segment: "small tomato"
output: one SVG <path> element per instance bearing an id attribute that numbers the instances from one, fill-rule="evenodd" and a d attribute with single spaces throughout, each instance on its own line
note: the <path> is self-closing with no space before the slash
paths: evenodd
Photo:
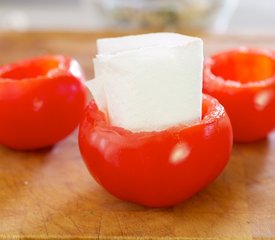
<path id="1" fill-rule="evenodd" d="M 82 71 L 78 63 L 74 60 L 68 57 L 60 56 L 45 56 L 23 61 L 0 67 L 0 144 L 16 149 L 27 150 L 35 149 L 49 146 L 54 144 L 65 137 L 74 130 L 78 124 L 86 102 L 86 95 Z"/>
<path id="2" fill-rule="evenodd" d="M 202 120 L 194 125 L 188 126 L 183 125 L 158 132 L 143 132 L 135 133 L 109 124 L 103 113 L 99 111 L 94 101 L 91 101 L 85 111 L 83 119 L 80 124 L 79 137 L 79 144 L 82 155 L 88 168 L 98 183 L 115 196 L 121 199 L 152 207 L 162 207 L 174 205 L 188 198 L 212 182 L 221 172 L 228 161 L 232 146 L 232 130 L 229 118 L 221 105 L 212 97 L 204 95 L 203 100 L 203 113 Z"/>
<path id="3" fill-rule="evenodd" d="M 267 50 L 241 48 L 233 50 L 219 53 L 206 60 L 204 71 L 204 78 L 203 91 L 208 94 L 213 96 L 218 99 L 220 103 L 224 106 L 230 118 L 233 127 L 234 141 L 239 142 L 248 142 L 258 140 L 267 136 L 275 127 L 275 53 Z"/>

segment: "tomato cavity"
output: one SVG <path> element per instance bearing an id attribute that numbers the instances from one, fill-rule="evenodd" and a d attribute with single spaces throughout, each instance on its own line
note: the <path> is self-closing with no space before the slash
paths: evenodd
<path id="1" fill-rule="evenodd" d="M 34 61 L 31 60 L 27 62 L 10 65 L 1 73 L 0 74 L 0 78 L 4 79 L 23 80 L 21 79 L 36 78 L 42 76 L 46 76 L 52 71 L 60 67 L 60 62 L 58 59 L 40 58 L 42 59 L 37 59 Z"/>
<path id="2" fill-rule="evenodd" d="M 275 59 L 263 52 L 243 51 L 232 51 L 225 54 L 221 53 L 221 54 L 216 55 L 212 58 L 213 62 L 211 66 L 211 71 L 215 76 L 220 77 L 225 80 L 230 80 L 238 82 L 244 84 L 250 82 L 255 82 L 263 80 L 268 79 L 275 76 Z"/>

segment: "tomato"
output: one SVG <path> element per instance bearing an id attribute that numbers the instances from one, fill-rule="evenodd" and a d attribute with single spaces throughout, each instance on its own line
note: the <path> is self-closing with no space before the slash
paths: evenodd
<path id="1" fill-rule="evenodd" d="M 217 98 L 225 108 L 230 118 L 232 124 L 234 136 L 234 141 L 239 142 L 248 142 L 258 140 L 267 136 L 275 127 L 275 53 L 271 51 L 243 48 L 233 50 L 220 53 L 213 56 L 205 62 L 204 75 L 204 84 L 203 91 Z"/>
<path id="2" fill-rule="evenodd" d="M 68 57 L 60 56 L 45 56 L 23 61 L 0 67 L 0 144 L 16 149 L 25 150 L 35 149 L 49 146 L 54 144 L 65 137 L 75 129 L 85 108 L 86 96 L 83 73 L 78 63 L 74 60 Z"/>
<path id="3" fill-rule="evenodd" d="M 203 116 L 201 121 L 193 125 L 187 126 L 179 126 L 158 132 L 143 132 L 135 133 L 128 130 L 110 125 L 106 119 L 103 113 L 99 111 L 94 101 L 91 101 L 84 113 L 84 116 L 80 124 L 79 135 L 79 145 L 81 153 L 89 170 L 96 180 L 100 184 L 113 195 L 121 199 L 152 207 L 162 207 L 174 205 L 188 198 L 212 182 L 221 172 L 228 161 L 232 146 L 232 130 L 229 118 L 221 105 L 212 97 L 204 95 L 203 100 Z"/>

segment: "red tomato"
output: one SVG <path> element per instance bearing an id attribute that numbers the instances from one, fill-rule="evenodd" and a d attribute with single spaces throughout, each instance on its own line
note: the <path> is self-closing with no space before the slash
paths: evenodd
<path id="1" fill-rule="evenodd" d="M 222 106 L 215 99 L 205 95 L 203 98 L 203 116 L 200 122 L 191 126 L 180 126 L 158 132 L 146 132 L 134 133 L 122 128 L 111 126 L 107 122 L 103 113 L 99 111 L 92 100 L 85 111 L 84 117 L 80 124 L 79 137 L 79 144 L 82 155 L 90 172 L 98 182 L 112 194 L 121 199 L 152 207 L 161 207 L 174 205 L 188 198 L 206 186 L 216 178 L 221 172 L 228 161 L 232 146 L 232 131 L 230 121 Z"/>
<path id="2" fill-rule="evenodd" d="M 230 118 L 232 124 L 234 136 L 234 141 L 239 142 L 248 142 L 264 138 L 275 126 L 275 53 L 270 51 L 240 48 L 239 49 L 223 52 L 213 56 L 206 61 L 204 72 L 204 92 L 213 96 L 218 99 L 225 108 Z"/>
<path id="3" fill-rule="evenodd" d="M 0 144 L 16 149 L 27 150 L 40 148 L 52 145 L 65 137 L 74 130 L 78 124 L 84 109 L 86 100 L 86 96 L 82 71 L 78 63 L 74 60 L 68 57 L 60 56 L 45 56 L 0 67 Z"/>

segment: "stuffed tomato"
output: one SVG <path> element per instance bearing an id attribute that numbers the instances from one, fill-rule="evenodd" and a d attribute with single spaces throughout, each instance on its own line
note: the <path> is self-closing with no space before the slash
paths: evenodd
<path id="1" fill-rule="evenodd" d="M 111 126 L 103 113 L 99 111 L 94 101 L 91 101 L 85 111 L 84 116 L 80 124 L 79 137 L 79 144 L 81 153 L 89 170 L 99 184 L 112 194 L 121 199 L 151 207 L 162 207 L 174 205 L 190 197 L 213 181 L 221 172 L 228 161 L 232 146 L 232 130 L 230 121 L 223 107 L 213 98 L 207 95 L 203 95 L 203 114 L 202 119 L 199 123 L 188 126 L 178 126 L 158 132 L 132 132 L 122 128 Z"/>

